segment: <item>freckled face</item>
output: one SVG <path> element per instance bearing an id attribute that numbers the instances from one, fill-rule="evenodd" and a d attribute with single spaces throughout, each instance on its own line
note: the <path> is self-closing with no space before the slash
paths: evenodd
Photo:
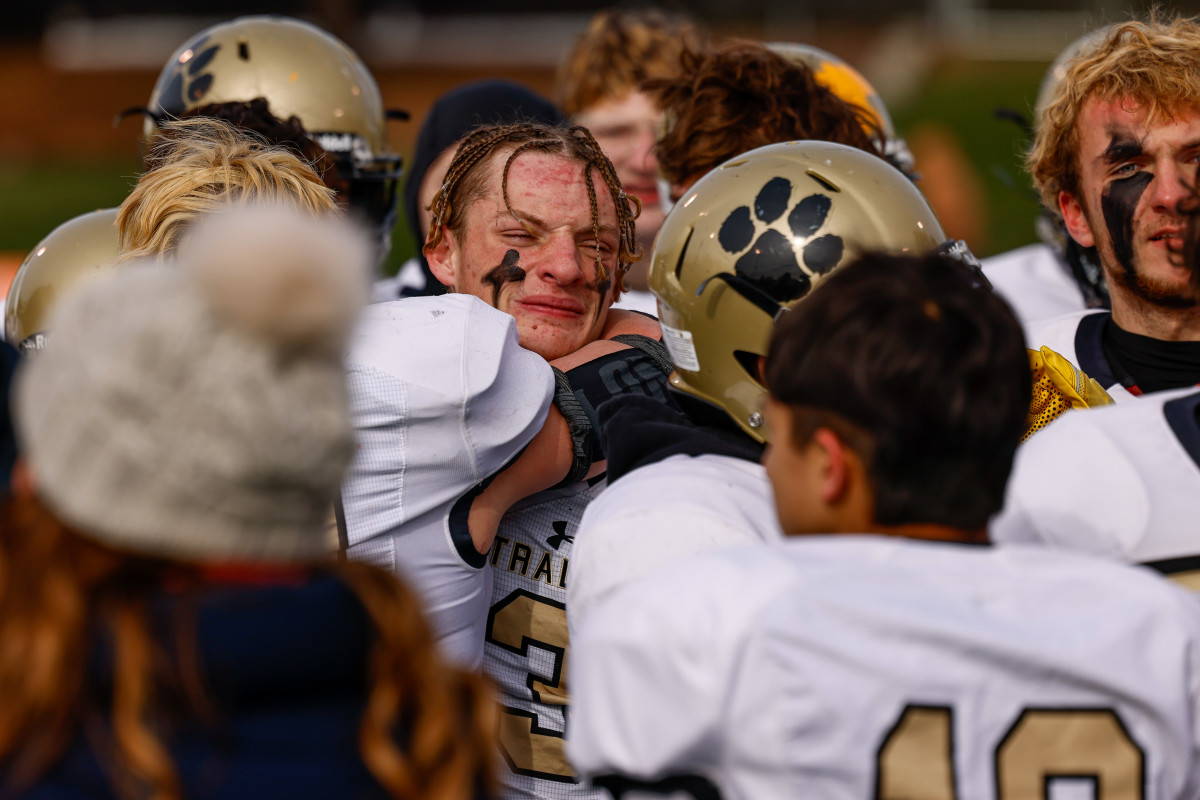
<path id="1" fill-rule="evenodd" d="M 507 211 L 501 192 L 501 174 L 511 150 L 492 156 L 483 194 L 468 207 L 461 237 L 447 232 L 442 245 L 426 255 L 439 279 L 459 292 L 472 294 L 516 318 L 521 345 L 551 360 L 573 352 L 598 338 L 612 301 L 611 280 L 615 274 L 619 239 L 616 212 L 612 197 L 598 172 L 592 171 L 601 234 L 597 243 L 582 165 L 555 155 L 527 152 L 517 157 L 509 168 L 507 191 L 515 217 Z M 610 279 L 597 284 L 597 247 Z M 512 273 L 514 265 L 524 271 L 524 279 L 517 280 Z M 497 283 L 497 267 L 505 267 L 505 279 Z"/>
<path id="2" fill-rule="evenodd" d="M 1096 246 L 1108 281 L 1116 297 L 1123 291 L 1158 304 L 1171 306 L 1192 305 L 1198 300 L 1189 282 L 1189 272 L 1171 252 L 1180 248 L 1188 220 L 1177 208 L 1195 181 L 1200 149 L 1200 109 L 1183 109 L 1169 119 L 1151 121 L 1148 109 L 1127 98 L 1111 102 L 1093 98 L 1085 103 L 1078 119 L 1080 172 L 1079 197 L 1063 192 L 1059 203 L 1070 233 L 1082 246 Z"/>

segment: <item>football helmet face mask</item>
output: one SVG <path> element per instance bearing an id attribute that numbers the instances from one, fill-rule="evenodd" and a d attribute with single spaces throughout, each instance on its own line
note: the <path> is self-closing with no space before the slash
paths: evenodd
<path id="1" fill-rule="evenodd" d="M 149 142 L 161 120 L 181 115 L 200 106 L 265 98 L 273 114 L 283 120 L 295 115 L 314 140 L 335 158 L 340 178 L 349 185 L 344 197 L 350 209 L 380 234 L 383 259 L 390 247 L 390 233 L 395 221 L 398 182 L 401 174 L 401 158 L 390 152 L 387 135 L 387 114 L 376 82 L 358 56 L 340 40 L 307 22 L 276 16 L 246 16 L 205 29 L 181 46 L 168 61 L 154 87 L 143 135 Z"/>
<path id="2" fill-rule="evenodd" d="M 804 64 L 812 70 L 818 82 L 827 88 L 844 101 L 867 111 L 883 134 L 882 150 L 889 161 L 908 176 L 913 177 L 914 159 L 905 140 L 899 137 L 889 113 L 879 94 L 861 73 L 845 61 L 822 49 L 805 44 L 786 42 L 774 42 L 766 45 L 774 52 L 792 61 Z"/>
<path id="3" fill-rule="evenodd" d="M 5 302 L 5 340 L 23 352 L 42 349 L 46 342 L 49 318 L 62 293 L 93 274 L 111 267 L 119 256 L 116 208 L 87 213 L 61 224 L 37 244 L 27 255 L 14 278 Z"/>
<path id="4" fill-rule="evenodd" d="M 856 148 L 823 141 L 798 141 L 765 146 L 738 156 L 706 175 L 682 196 L 660 230 L 651 260 L 649 284 L 658 301 L 663 337 L 676 368 L 669 381 L 676 389 L 722 409 L 746 433 L 761 443 L 767 439 L 761 413 L 765 392 L 758 369 L 776 318 L 801 299 L 830 271 L 868 251 L 918 255 L 938 248 L 978 269 L 978 263 L 962 243 L 947 241 L 939 223 L 923 196 L 905 175 L 885 161 Z"/>

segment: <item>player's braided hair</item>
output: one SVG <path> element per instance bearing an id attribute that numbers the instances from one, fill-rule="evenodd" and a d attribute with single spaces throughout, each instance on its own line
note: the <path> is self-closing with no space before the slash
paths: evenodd
<path id="1" fill-rule="evenodd" d="M 524 226 L 524 222 L 512 209 L 507 190 L 509 169 L 517 157 L 527 152 L 547 153 L 580 164 L 588 191 L 591 218 L 597 243 L 600 239 L 597 197 L 592 175 L 593 170 L 599 173 L 612 198 L 616 209 L 619 237 L 617 274 L 615 280 L 618 294 L 623 291 L 622 280 L 629 267 L 642 256 L 642 248 L 636 241 L 635 222 L 641 211 L 640 199 L 624 192 L 611 162 L 603 153 L 591 133 L 584 127 L 554 127 L 532 122 L 482 126 L 464 137 L 430 206 L 433 217 L 424 249 L 428 252 L 442 241 L 444 225 L 457 237 L 461 236 L 466 224 L 466 213 L 472 203 L 485 193 L 486 166 L 495 158 L 508 153 L 502 172 L 500 189 L 507 211 Z M 610 279 L 597 246 L 596 256 L 597 286 Z"/>

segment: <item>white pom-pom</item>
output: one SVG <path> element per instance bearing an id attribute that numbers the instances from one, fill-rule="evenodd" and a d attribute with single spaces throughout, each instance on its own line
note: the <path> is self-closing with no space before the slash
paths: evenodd
<path id="1" fill-rule="evenodd" d="M 202 219 L 185 240 L 179 251 L 180 268 L 191 270 L 213 309 L 247 332 L 275 341 L 282 347 L 340 347 L 367 296 L 372 250 L 365 234 L 340 218 L 319 218 L 279 205 L 238 206 Z"/>

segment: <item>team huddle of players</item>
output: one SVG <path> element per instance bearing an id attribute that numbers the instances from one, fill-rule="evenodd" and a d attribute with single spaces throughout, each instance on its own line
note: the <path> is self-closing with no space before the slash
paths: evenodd
<path id="1" fill-rule="evenodd" d="M 68 221 L 32 251 L 9 293 L 4 329 L 30 366 L 18 372 L 15 417 L 32 491 L 51 515 L 107 546 L 184 562 L 305 563 L 335 548 L 379 639 L 362 731 L 363 782 L 289 787 L 296 796 L 515 797 L 873 798 L 900 800 L 1200 797 L 1200 635 L 1199 576 L 1200 364 L 1200 21 L 1119 22 L 1079 39 L 1052 68 L 1041 93 L 1027 165 L 1044 204 L 1046 242 L 980 263 L 944 230 L 920 191 L 919 170 L 870 85 L 849 65 L 810 45 L 706 42 L 688 23 L 655 12 L 601 12 L 563 65 L 563 110 L 515 84 L 487 80 L 446 94 L 425 119 L 407 178 L 404 211 L 423 246 L 396 278 L 366 283 L 389 247 L 401 166 L 387 148 L 386 113 L 370 74 L 346 46 L 306 22 L 252 16 L 208 28 L 177 50 L 146 108 L 146 170 L 122 206 Z M 121 636 L 93 657 L 114 659 L 113 772 L 162 797 L 247 792 L 238 769 L 213 777 L 191 739 L 120 714 Z M 59 790 L 79 776 L 54 766 L 66 745 L 23 744 L 43 712 L 0 729 L 0 757 L 25 790 L 49 773 Z M 195 414 L 173 457 L 126 476 L 120 469 L 177 434 L 152 405 L 118 393 L 115 377 L 150 365 L 171 375 L 145 391 Z M 413 604 L 385 572 L 412 589 L 436 647 L 411 669 L 382 595 Z M 128 448 L 99 442 L 89 426 L 55 423 L 91 391 L 128 427 Z M 321 547 L 283 544 L 327 515 Z M 236 729 L 230 749 L 279 746 Z M 0 576 L 20 561 L 12 542 L 0 549 Z M 177 503 L 179 533 L 154 535 Z M 438 669 L 458 682 L 421 691 Z M 498 707 L 471 680 L 487 675 Z M 129 449 L 119 461 L 77 455 Z M 15 629 L 0 605 L 0 635 Z"/>

